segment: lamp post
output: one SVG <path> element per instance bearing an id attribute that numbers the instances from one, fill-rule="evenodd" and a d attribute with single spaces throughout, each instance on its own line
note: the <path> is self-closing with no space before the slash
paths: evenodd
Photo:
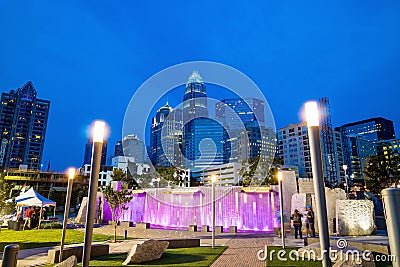
<path id="1" fill-rule="evenodd" d="M 305 103 L 305 108 L 309 139 L 312 169 L 316 203 L 318 215 L 318 220 L 320 244 L 322 259 L 322 263 L 323 267 L 331 266 L 331 262 L 329 252 L 330 244 L 328 227 L 327 214 L 324 183 L 323 176 L 322 158 L 319 122 L 319 114 L 317 102 L 313 101 Z"/>
<path id="2" fill-rule="evenodd" d="M 89 267 L 93 229 L 96 205 L 96 198 L 98 186 L 98 179 L 99 175 L 101 158 L 102 148 L 104 136 L 105 126 L 105 122 L 101 121 L 95 121 L 93 129 L 93 143 L 91 163 L 90 182 L 89 186 L 88 201 L 86 219 L 86 227 L 85 232 L 83 253 L 82 262 L 82 267 Z"/>
<path id="3" fill-rule="evenodd" d="M 346 199 L 349 199 L 349 187 L 347 175 L 347 171 L 348 167 L 347 165 L 344 165 L 342 166 L 345 173 L 345 185 L 346 195 Z"/>
<path id="4" fill-rule="evenodd" d="M 75 176 L 75 170 L 74 168 L 70 168 L 68 171 L 68 182 L 66 198 L 64 214 L 63 226 L 61 242 L 60 249 L 59 258 L 59 262 L 62 262 L 63 258 L 63 252 L 66 229 L 68 218 L 72 189 L 73 184 L 73 180 Z"/>
<path id="5" fill-rule="evenodd" d="M 215 246 L 215 221 L 216 213 L 215 196 L 215 183 L 217 178 L 216 175 L 212 175 L 211 177 L 212 189 L 212 248 L 216 247 Z"/>
<path id="6" fill-rule="evenodd" d="M 280 206 L 281 228 L 282 247 L 284 250 L 285 246 L 285 242 L 284 221 L 283 204 L 283 187 L 282 185 L 283 175 L 281 171 L 278 171 L 279 192 L 280 198 Z"/>

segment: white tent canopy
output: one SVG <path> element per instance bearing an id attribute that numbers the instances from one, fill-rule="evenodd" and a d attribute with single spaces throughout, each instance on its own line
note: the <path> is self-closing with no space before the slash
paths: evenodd
<path id="1" fill-rule="evenodd" d="M 56 206 L 56 202 L 55 202 L 44 197 L 32 188 L 28 190 L 28 191 L 21 195 L 15 198 L 16 205 L 19 206 L 37 206 L 41 207 L 46 206 Z"/>

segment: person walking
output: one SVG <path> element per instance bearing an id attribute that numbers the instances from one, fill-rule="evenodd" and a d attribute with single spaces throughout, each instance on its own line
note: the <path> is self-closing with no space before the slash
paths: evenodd
<path id="1" fill-rule="evenodd" d="M 302 219 L 303 215 L 296 209 L 295 209 L 293 214 L 290 216 L 291 220 L 293 220 L 293 224 L 295 232 L 295 240 L 299 236 L 301 240 L 302 238 L 302 229 L 301 231 L 302 225 Z"/>
<path id="2" fill-rule="evenodd" d="M 32 211 L 31 207 L 28 207 L 25 212 L 25 222 L 23 228 L 24 231 L 26 226 L 27 227 L 30 229 L 31 229 L 31 223 L 32 223 L 31 219 L 33 210 Z"/>
<path id="3" fill-rule="evenodd" d="M 314 227 L 315 220 L 314 213 L 311 206 L 306 206 L 306 210 L 305 214 L 306 218 L 306 228 L 307 236 L 310 237 L 315 237 L 315 225 Z"/>

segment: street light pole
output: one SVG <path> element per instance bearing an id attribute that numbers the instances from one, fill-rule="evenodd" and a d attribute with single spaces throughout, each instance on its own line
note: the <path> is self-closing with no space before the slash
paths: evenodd
<path id="1" fill-rule="evenodd" d="M 212 175 L 211 177 L 212 189 L 212 248 L 216 247 L 215 246 L 215 219 L 216 215 L 215 198 L 215 189 L 216 175 Z"/>
<path id="2" fill-rule="evenodd" d="M 63 260 L 63 252 L 65 236 L 66 232 L 66 228 L 68 220 L 68 217 L 70 205 L 71 195 L 72 191 L 73 181 L 75 174 L 75 170 L 74 168 L 70 168 L 68 171 L 68 184 L 66 198 L 64 214 L 63 226 L 61 242 L 60 249 L 59 258 L 59 262 L 62 262 Z"/>
<path id="3" fill-rule="evenodd" d="M 280 208 L 281 226 L 281 231 L 282 247 L 284 250 L 285 246 L 285 238 L 284 221 L 283 204 L 283 187 L 282 185 L 283 175 L 281 171 L 278 171 L 279 192 L 280 198 Z"/>
<path id="4" fill-rule="evenodd" d="M 346 165 L 344 165 L 342 166 L 345 173 L 345 182 L 346 184 L 345 188 L 346 192 L 346 199 L 349 199 L 349 187 L 347 175 L 347 170 L 348 166 Z"/>
<path id="5" fill-rule="evenodd" d="M 319 122 L 319 114 L 317 102 L 312 101 L 305 104 L 305 109 L 307 121 L 309 140 L 311 158 L 313 178 L 315 192 L 315 196 L 318 215 L 318 220 L 320 244 L 322 259 L 322 263 L 323 267 L 327 267 L 331 266 L 331 262 L 329 252 L 330 244 L 328 227 L 327 214 L 325 191 L 323 176 L 322 158 Z"/>
<path id="6" fill-rule="evenodd" d="M 93 230 L 95 213 L 96 205 L 96 198 L 98 186 L 98 180 L 100 168 L 102 150 L 103 140 L 104 138 L 105 122 L 101 121 L 95 121 L 94 125 L 93 134 L 93 143 L 91 164 L 90 181 L 88 197 L 88 201 L 86 219 L 86 225 L 84 243 L 82 262 L 82 267 L 89 267 L 91 248 Z"/>

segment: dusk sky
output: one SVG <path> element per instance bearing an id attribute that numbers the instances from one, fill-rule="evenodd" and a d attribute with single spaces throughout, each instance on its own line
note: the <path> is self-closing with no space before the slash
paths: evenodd
<path id="1" fill-rule="evenodd" d="M 334 1 L 330 3 L 297 1 L 260 1 L 251 3 L 224 1 L 145 1 L 0 1 L 0 88 L 3 93 L 21 87 L 28 81 L 32 81 L 40 98 L 50 100 L 51 104 L 43 162 L 51 161 L 51 169 L 61 171 L 70 166 L 81 167 L 83 159 L 88 127 L 94 119 L 104 119 L 110 125 L 109 154 L 113 153 L 115 142 L 122 139 L 122 125 L 126 108 L 136 89 L 151 76 L 167 67 L 184 62 L 200 60 L 217 62 L 232 66 L 249 76 L 263 92 L 272 110 L 277 128 L 299 121 L 299 111 L 304 101 L 326 97 L 330 99 L 333 126 L 379 116 L 395 121 L 396 135 L 400 136 L 400 113 L 399 109 L 400 87 L 400 1 Z"/>

